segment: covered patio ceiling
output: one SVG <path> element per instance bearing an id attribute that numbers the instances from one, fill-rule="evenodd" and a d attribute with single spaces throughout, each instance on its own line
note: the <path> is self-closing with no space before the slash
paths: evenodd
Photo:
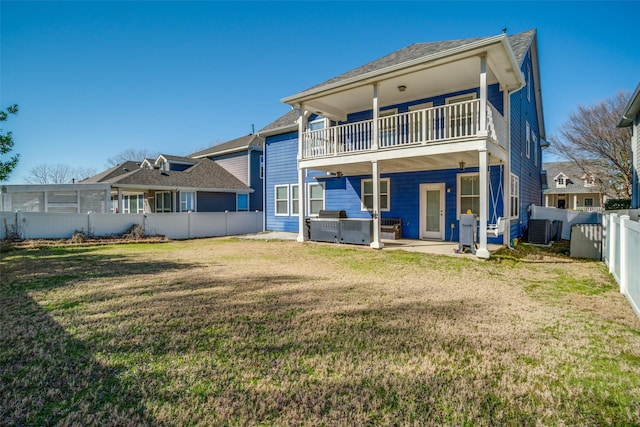
<path id="1" fill-rule="evenodd" d="M 344 121 L 348 114 L 372 109 L 373 85 L 378 84 L 378 106 L 382 107 L 478 87 L 480 83 L 480 55 L 487 55 L 487 84 L 501 83 L 501 89 L 511 90 L 520 87 L 524 82 L 509 46 L 502 38 L 498 37 L 493 42 L 462 51 L 443 55 L 433 58 L 425 57 L 418 61 L 398 65 L 335 83 L 311 89 L 282 100 L 297 108 L 303 105 L 306 110 L 335 120 Z"/>

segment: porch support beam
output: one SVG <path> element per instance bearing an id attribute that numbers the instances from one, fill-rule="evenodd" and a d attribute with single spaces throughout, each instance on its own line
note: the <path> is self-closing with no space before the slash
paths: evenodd
<path id="1" fill-rule="evenodd" d="M 373 238 L 370 247 L 377 249 L 382 249 L 384 245 L 380 239 L 380 194 L 380 179 L 379 166 L 377 161 L 373 161 L 372 164 L 373 203 L 373 211 L 372 215 L 373 219 Z"/>
<path id="2" fill-rule="evenodd" d="M 306 128 L 309 115 L 308 111 L 306 111 L 304 105 L 301 105 L 298 126 L 298 153 L 297 157 L 298 161 L 297 167 L 298 171 L 298 195 L 299 199 L 298 204 L 299 213 L 298 222 L 298 226 L 299 230 L 297 240 L 299 242 L 303 242 L 307 240 L 307 236 L 305 232 L 306 207 L 307 203 L 305 179 L 306 169 L 299 165 L 303 158 L 304 140 L 303 135 Z"/>
<path id="3" fill-rule="evenodd" d="M 373 83 L 373 90 L 372 107 L 373 115 L 372 120 L 373 118 L 372 129 L 372 136 L 371 149 L 376 151 L 379 147 L 378 140 L 379 142 L 379 133 L 378 122 L 379 114 L 378 91 L 378 82 Z"/>
<path id="4" fill-rule="evenodd" d="M 510 118 L 511 114 L 510 99 L 510 95 L 509 91 L 505 89 L 503 92 L 503 115 L 506 121 L 506 158 L 504 163 L 503 190 L 504 188 L 503 199 L 503 216 L 507 222 L 505 230 L 503 234 L 503 244 L 509 247 L 511 242 L 510 234 L 511 230 L 511 182 L 510 178 L 511 174 L 511 122 Z"/>
<path id="5" fill-rule="evenodd" d="M 480 83 L 479 87 L 480 97 L 480 106 L 479 129 L 478 136 L 488 136 L 487 125 L 487 109 L 488 95 L 487 72 L 487 58 L 486 53 L 480 56 Z"/>
<path id="6" fill-rule="evenodd" d="M 488 259 L 490 255 L 487 246 L 487 235 L 488 201 L 488 154 L 486 150 L 481 150 L 479 153 L 479 190 L 480 194 L 479 201 L 479 209 L 480 213 L 479 224 L 479 247 L 476 253 L 477 257 Z"/>

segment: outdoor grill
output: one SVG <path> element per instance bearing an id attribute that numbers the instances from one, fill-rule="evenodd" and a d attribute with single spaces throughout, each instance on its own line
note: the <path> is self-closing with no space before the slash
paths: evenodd
<path id="1" fill-rule="evenodd" d="M 371 243 L 373 234 L 373 223 L 372 219 L 353 218 L 347 218 L 345 210 L 321 210 L 316 218 L 311 218 L 309 222 L 310 232 L 310 240 L 315 241 L 338 243 L 363 244 L 367 245 Z"/>

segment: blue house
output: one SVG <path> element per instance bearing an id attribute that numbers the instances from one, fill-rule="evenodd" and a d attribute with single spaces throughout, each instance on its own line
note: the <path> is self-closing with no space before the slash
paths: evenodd
<path id="1" fill-rule="evenodd" d="M 541 149 L 545 136 L 540 85 L 536 31 L 530 30 L 520 34 L 414 44 L 283 99 L 293 109 L 260 131 L 265 140 L 265 225 L 268 230 L 299 232 L 298 241 L 306 241 L 305 219 L 319 214 L 320 210 L 345 210 L 349 218 L 370 218 L 373 224 L 371 247 L 382 248 L 381 225 L 385 218 L 400 219 L 403 238 L 457 241 L 460 215 L 469 211 L 478 216 L 478 257 L 488 257 L 487 242 L 507 244 L 528 226 L 527 207 L 542 202 Z"/>
<path id="2" fill-rule="evenodd" d="M 263 154 L 264 140 L 258 135 L 250 134 L 208 148 L 188 155 L 189 157 L 198 159 L 207 158 L 212 160 L 225 169 L 253 191 L 247 194 L 238 193 L 236 204 L 238 211 L 263 211 L 264 165 L 264 158 Z"/>
<path id="3" fill-rule="evenodd" d="M 618 125 L 620 127 L 632 127 L 632 136 L 631 143 L 633 156 L 632 161 L 632 198 L 631 209 L 640 209 L 640 82 L 632 95 L 625 109 L 621 119 Z"/>

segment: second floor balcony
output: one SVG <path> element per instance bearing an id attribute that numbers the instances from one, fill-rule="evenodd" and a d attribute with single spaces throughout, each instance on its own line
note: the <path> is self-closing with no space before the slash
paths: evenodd
<path id="1" fill-rule="evenodd" d="M 377 137 L 374 130 L 374 120 L 367 120 L 333 126 L 304 132 L 302 138 L 302 158 L 307 160 L 366 153 L 381 150 L 389 150 L 433 144 L 444 144 L 481 138 L 485 138 L 506 150 L 507 144 L 507 126 L 505 117 L 487 100 L 486 123 L 481 126 L 481 99 L 475 99 L 446 105 L 419 109 L 403 113 L 387 115 L 377 118 Z"/>

